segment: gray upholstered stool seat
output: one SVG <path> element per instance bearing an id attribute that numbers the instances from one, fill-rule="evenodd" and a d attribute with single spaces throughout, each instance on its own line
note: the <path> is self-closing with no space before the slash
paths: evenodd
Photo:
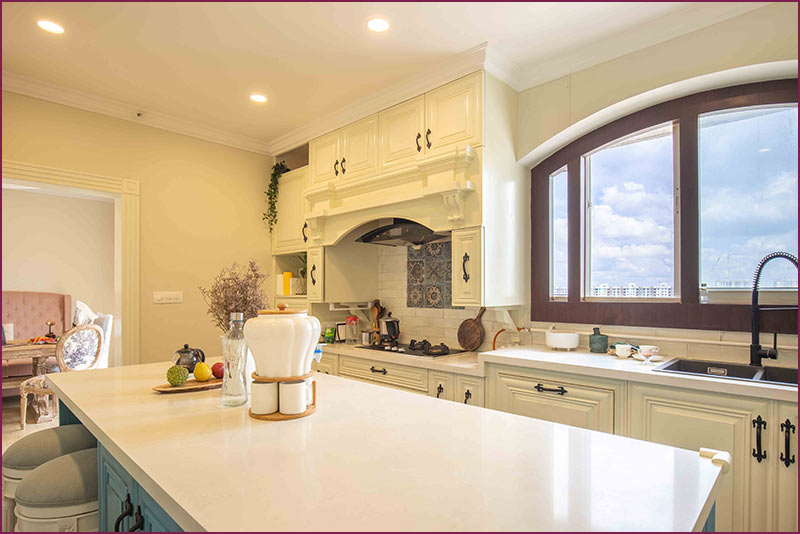
<path id="1" fill-rule="evenodd" d="M 32 470 L 46 462 L 63 455 L 97 446 L 96 438 L 82 425 L 66 425 L 38 431 L 23 438 L 11 445 L 2 456 L 3 477 L 22 478 Z"/>
<path id="2" fill-rule="evenodd" d="M 98 469 L 97 448 L 91 448 L 64 455 L 44 463 L 25 476 L 17 488 L 15 513 L 18 531 L 89 531 L 98 529 Z"/>

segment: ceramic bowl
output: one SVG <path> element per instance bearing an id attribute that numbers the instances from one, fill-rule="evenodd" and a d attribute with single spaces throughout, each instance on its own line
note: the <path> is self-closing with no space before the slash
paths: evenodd
<path id="1" fill-rule="evenodd" d="M 555 332 L 547 330 L 545 337 L 546 345 L 551 348 L 556 349 L 573 349 L 579 346 L 579 333 L 573 333 Z"/>

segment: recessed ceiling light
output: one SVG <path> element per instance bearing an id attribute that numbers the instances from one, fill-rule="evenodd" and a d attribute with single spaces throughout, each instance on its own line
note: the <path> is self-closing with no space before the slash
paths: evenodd
<path id="1" fill-rule="evenodd" d="M 252 94 L 250 97 L 251 100 L 258 103 L 263 103 L 267 101 L 267 97 L 263 95 L 259 94 Z"/>
<path id="2" fill-rule="evenodd" d="M 771 148 L 762 148 L 758 150 L 758 152 L 763 153 L 771 151 Z"/>
<path id="3" fill-rule="evenodd" d="M 386 31 L 389 27 L 389 23 L 387 20 L 380 18 L 371 18 L 367 23 L 368 28 L 372 31 L 377 32 L 382 32 Z"/>
<path id="4" fill-rule="evenodd" d="M 50 21 L 44 20 L 40 20 L 36 23 L 40 28 L 50 33 L 56 34 L 60 34 L 64 33 L 63 27 L 56 23 Z"/>

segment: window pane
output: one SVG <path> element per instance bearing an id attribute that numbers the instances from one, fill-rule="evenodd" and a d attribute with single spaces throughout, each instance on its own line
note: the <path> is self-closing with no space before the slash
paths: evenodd
<path id="1" fill-rule="evenodd" d="M 781 250 L 798 255 L 798 176 L 797 172 L 798 118 L 796 105 L 740 109 L 703 115 L 698 118 L 699 133 L 700 231 L 700 282 L 711 288 L 750 288 L 756 266 L 761 258 L 770 252 Z M 797 270 L 785 260 L 774 260 L 764 268 L 760 286 L 768 288 L 797 288 Z"/>
<path id="2" fill-rule="evenodd" d="M 568 279 L 568 251 L 567 206 L 568 202 L 567 193 L 567 171 L 565 167 L 550 176 L 550 297 L 567 297 Z"/>
<path id="3" fill-rule="evenodd" d="M 674 219 L 673 124 L 669 123 L 629 136 L 584 157 L 584 171 L 586 175 L 587 198 L 590 202 L 587 212 L 587 236 L 589 247 L 586 296 L 593 297 L 648 298 L 666 298 L 675 296 L 674 241 Z"/>

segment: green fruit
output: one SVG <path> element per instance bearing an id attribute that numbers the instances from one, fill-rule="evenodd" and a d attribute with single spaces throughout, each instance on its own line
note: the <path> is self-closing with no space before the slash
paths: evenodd
<path id="1" fill-rule="evenodd" d="M 187 381 L 189 373 L 185 367 L 178 365 L 174 365 L 168 369 L 166 374 L 168 382 L 172 386 L 178 386 L 183 384 Z"/>

